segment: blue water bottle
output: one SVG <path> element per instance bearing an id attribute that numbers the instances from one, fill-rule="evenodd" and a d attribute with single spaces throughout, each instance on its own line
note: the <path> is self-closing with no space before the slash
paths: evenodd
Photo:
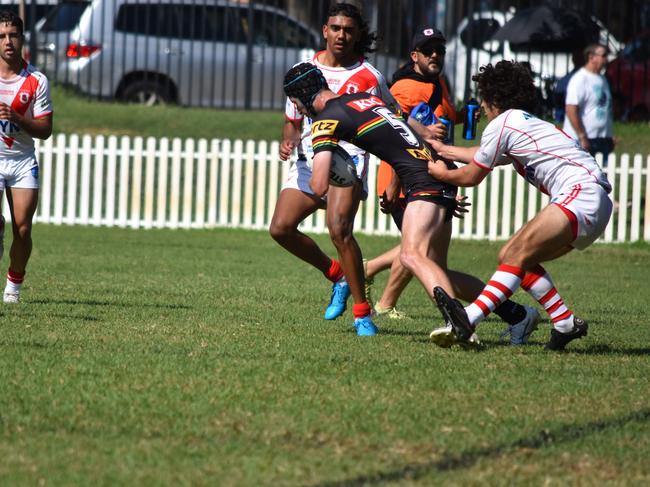
<path id="1" fill-rule="evenodd" d="M 463 127 L 463 139 L 467 140 L 471 140 L 475 139 L 476 135 L 476 113 L 480 108 L 480 106 L 476 100 L 472 98 L 468 101 L 466 106 Z"/>
<path id="2" fill-rule="evenodd" d="M 443 142 L 448 145 L 454 145 L 454 125 L 452 120 L 448 118 L 446 114 L 442 116 L 438 117 L 438 121 L 442 122 L 445 126 L 447 130 L 447 137 Z"/>
<path id="3" fill-rule="evenodd" d="M 431 125 L 434 121 L 435 117 L 431 108 L 426 102 L 421 102 L 414 107 L 409 116 L 413 118 L 423 125 Z"/>

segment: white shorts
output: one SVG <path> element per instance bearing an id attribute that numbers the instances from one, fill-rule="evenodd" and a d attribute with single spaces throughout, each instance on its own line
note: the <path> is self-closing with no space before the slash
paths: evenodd
<path id="1" fill-rule="evenodd" d="M 0 159 L 0 193 L 7 188 L 39 189 L 39 166 L 37 161 L 33 154 L 29 156 L 21 159 L 12 159 L 6 158 Z"/>
<path id="2" fill-rule="evenodd" d="M 311 162 L 304 158 L 298 158 L 295 163 L 291 165 L 288 175 L 283 184 L 282 189 L 297 189 L 308 194 L 313 194 L 309 184 L 312 174 L 312 169 Z M 367 177 L 368 171 L 368 157 L 360 156 L 351 156 L 355 163 L 357 175 L 361 179 L 363 186 L 363 200 L 367 199 L 368 189 Z"/>
<path id="3" fill-rule="evenodd" d="M 559 206 L 567 216 L 571 224 L 574 240 L 571 245 L 578 250 L 585 249 L 601 236 L 605 230 L 612 214 L 613 204 L 604 188 L 596 183 L 580 184 L 571 187 L 552 198 L 551 203 Z"/>

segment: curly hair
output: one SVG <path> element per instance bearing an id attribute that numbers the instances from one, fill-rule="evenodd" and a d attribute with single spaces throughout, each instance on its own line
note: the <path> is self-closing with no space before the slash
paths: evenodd
<path id="1" fill-rule="evenodd" d="M 347 3 L 336 3 L 331 5 L 328 11 L 328 17 L 341 16 L 348 17 L 354 19 L 360 31 L 360 37 L 354 48 L 356 53 L 361 56 L 365 56 L 366 53 L 371 53 L 376 51 L 373 45 L 377 39 L 376 33 L 369 32 L 369 28 L 367 23 L 363 18 L 359 9 L 354 5 Z"/>
<path id="2" fill-rule="evenodd" d="M 517 62 L 503 60 L 496 63 L 496 65 L 488 64 L 480 67 L 479 73 L 472 76 L 472 80 L 477 82 L 479 95 L 482 100 L 501 111 L 505 111 L 509 109 L 521 109 L 531 113 L 535 112 L 538 100 L 537 93 L 530 71 L 527 67 Z"/>
<path id="3" fill-rule="evenodd" d="M 11 11 L 7 10 L 0 10 L 0 24 L 8 24 L 16 27 L 20 35 L 23 35 L 24 29 L 24 25 L 22 19 L 17 15 Z"/>

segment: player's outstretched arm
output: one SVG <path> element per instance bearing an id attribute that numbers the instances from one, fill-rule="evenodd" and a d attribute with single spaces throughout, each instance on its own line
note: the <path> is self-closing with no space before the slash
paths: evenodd
<path id="1" fill-rule="evenodd" d="M 468 164 L 473 161 L 475 155 L 479 148 L 479 146 L 467 147 L 461 147 L 448 145 L 444 144 L 438 140 L 431 140 L 433 141 L 428 141 L 439 156 L 449 160 L 457 161 L 461 163 Z"/>
<path id="2" fill-rule="evenodd" d="M 461 187 L 469 187 L 478 185 L 489 173 L 490 171 L 474 163 L 466 165 L 458 169 L 449 170 L 445 162 L 441 160 L 428 162 L 428 171 L 431 176 L 440 181 L 446 182 Z"/>

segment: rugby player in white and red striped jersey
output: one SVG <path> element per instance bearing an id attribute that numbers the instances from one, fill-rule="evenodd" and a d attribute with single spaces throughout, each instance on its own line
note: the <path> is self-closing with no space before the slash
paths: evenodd
<path id="1" fill-rule="evenodd" d="M 564 302 L 541 263 L 558 258 L 576 248 L 581 250 L 593 243 L 605 230 L 612 213 L 611 186 L 593 157 L 561 130 L 531 114 L 536 98 L 535 88 L 529 71 L 518 63 L 500 60 L 495 66 L 485 65 L 472 79 L 478 83 L 478 91 L 489 123 L 482 135 L 480 147 L 462 148 L 443 145 L 434 140 L 429 141 L 441 157 L 467 163 L 462 169 L 451 171 L 441 162 L 429 162 L 429 173 L 437 179 L 460 186 L 476 186 L 498 165 L 513 164 L 518 173 L 541 191 L 550 196 L 550 204 L 516 232 L 499 253 L 499 266 L 478 298 L 465 308 L 449 298 L 443 288 L 436 288 L 435 293 L 438 305 L 450 326 L 433 331 L 432 338 L 446 344 L 451 333 L 459 341 L 466 340 L 474 331 L 476 325 L 521 286 L 547 311 L 553 325 L 547 349 L 562 350 L 571 340 L 587 335 L 587 323 L 574 315 Z"/>
<path id="2" fill-rule="evenodd" d="M 39 184 L 39 168 L 35 153 L 34 138 L 46 139 L 52 134 L 52 109 L 47 78 L 21 57 L 24 40 L 22 19 L 11 12 L 0 10 L 0 198 L 6 189 L 12 219 L 13 239 L 9 254 L 10 259 L 3 299 L 4 303 L 18 303 L 27 263 L 32 250 L 31 227 L 38 200 Z M 0 250 L 2 250 L 2 237 L 4 233 L 4 218 L 0 216 Z"/>
<path id="3" fill-rule="evenodd" d="M 332 186 L 327 194 L 326 206 L 328 229 L 338 254 L 338 260 L 332 259 L 322 251 L 312 239 L 298 230 L 299 224 L 318 209 L 325 207 L 325 199 L 314 194 L 309 184 L 312 173 L 311 119 L 302 115 L 291 101 L 287 100 L 280 153 L 280 159 L 287 160 L 297 148 L 297 159 L 291 167 L 276 204 L 270 228 L 271 235 L 283 248 L 319 270 L 333 283 L 330 303 L 325 312 L 325 319 L 334 320 L 345 311 L 348 297 L 351 293 L 354 301 L 353 313 L 358 334 L 368 336 L 376 334 L 376 329 L 370 317 L 371 310 L 365 296 L 363 270 L 360 249 L 352 234 L 353 223 L 360 199 L 367 197 L 367 174 L 368 154 L 350 143 L 341 144 L 345 150 L 355 161 L 359 184 L 349 187 Z M 388 104 L 397 107 L 382 75 L 365 60 L 364 56 L 374 41 L 374 35 L 368 33 L 368 28 L 358 9 L 350 4 L 340 3 L 331 5 L 323 32 L 327 48 L 317 53 L 310 62 L 319 67 L 331 89 L 337 93 L 369 92 L 384 99 Z"/>

